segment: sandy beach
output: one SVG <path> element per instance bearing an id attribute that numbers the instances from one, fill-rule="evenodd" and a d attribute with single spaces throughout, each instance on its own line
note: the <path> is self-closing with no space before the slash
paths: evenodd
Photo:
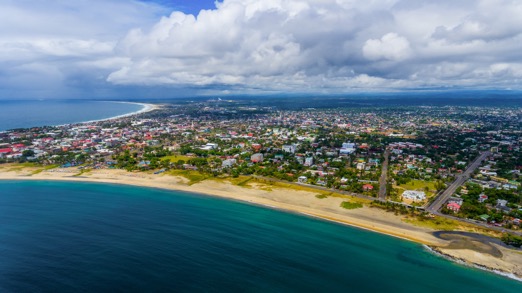
<path id="1" fill-rule="evenodd" d="M 104 121 L 122 118 L 140 114 L 150 112 L 161 108 L 161 105 L 155 104 L 142 103 L 134 102 L 128 102 L 116 101 L 111 103 L 116 103 L 133 104 L 142 106 L 142 108 L 138 111 L 125 114 L 107 118 L 95 120 L 93 120 L 81 122 L 79 124 L 91 123 L 96 122 Z M 75 124 L 77 123 L 73 123 L 71 124 Z"/>
<path id="2" fill-rule="evenodd" d="M 331 197 L 319 199 L 314 192 L 275 187 L 258 186 L 254 184 L 248 187 L 241 187 L 222 180 L 217 181 L 209 179 L 195 184 L 189 185 L 186 178 L 164 174 L 132 173 L 123 170 L 107 169 L 94 170 L 82 173 L 76 168 L 60 168 L 45 170 L 27 167 L 22 168 L 5 165 L 0 165 L 0 180 L 53 180 L 94 182 L 131 185 L 191 192 L 230 199 L 306 215 L 357 227 L 401 238 L 423 244 L 433 248 L 437 252 L 467 264 L 502 272 L 513 277 L 522 278 L 522 251 L 509 249 L 493 243 L 487 243 L 489 250 L 479 245 L 471 245 L 476 240 L 472 239 L 462 245 L 462 238 L 448 237 L 437 237 L 432 229 L 413 225 L 405 222 L 404 218 L 377 208 L 364 207 L 348 210 L 340 207 L 341 202 L 347 198 Z M 492 255 L 491 250 L 500 252 Z"/>

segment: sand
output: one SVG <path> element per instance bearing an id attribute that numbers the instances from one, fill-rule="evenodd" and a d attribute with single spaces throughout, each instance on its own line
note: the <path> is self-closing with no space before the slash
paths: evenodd
<path id="1" fill-rule="evenodd" d="M 434 247 L 439 252 L 449 257 L 461 260 L 465 263 L 496 270 L 522 278 L 522 252 L 498 247 L 503 251 L 501 256 L 495 256 L 478 251 L 451 247 L 452 240 L 442 239 L 433 235 L 434 230 L 405 223 L 401 217 L 377 208 L 366 207 L 349 210 L 340 207 L 341 202 L 348 199 L 336 197 L 316 198 L 317 193 L 276 187 L 264 188 L 260 186 L 241 187 L 224 181 L 206 180 L 189 186 L 187 179 L 164 174 L 132 173 L 123 170 L 107 169 L 94 170 L 80 174 L 80 170 L 73 168 L 64 169 L 60 168 L 35 172 L 38 169 L 26 167 L 22 168 L 5 165 L 0 165 L 0 180 L 51 180 L 97 182 L 120 184 L 185 191 L 220 197 L 302 214 L 357 227 L 401 238 Z"/>

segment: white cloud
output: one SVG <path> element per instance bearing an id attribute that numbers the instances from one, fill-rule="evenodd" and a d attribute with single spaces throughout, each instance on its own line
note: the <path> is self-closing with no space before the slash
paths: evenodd
<path id="1" fill-rule="evenodd" d="M 366 41 L 363 47 L 363 55 L 368 59 L 373 61 L 382 60 L 398 61 L 402 60 L 406 58 L 410 55 L 410 46 L 409 41 L 405 38 L 400 36 L 395 33 L 388 33 L 380 39 L 371 39 Z"/>
<path id="2" fill-rule="evenodd" d="M 37 75 L 46 67 L 60 80 L 67 80 L 72 75 L 82 74 L 97 80 L 102 76 L 107 84 L 187 87 L 228 92 L 284 91 L 305 92 L 342 92 L 357 89 L 378 90 L 442 86 L 480 86 L 522 88 L 520 82 L 522 63 L 522 2 L 511 0 L 367 0 L 225 0 L 216 3 L 216 8 L 202 11 L 196 16 L 175 11 L 166 13 L 164 8 L 135 1 L 102 0 L 54 1 L 20 1 L 7 1 L 0 12 L 0 72 L 17 74 L 16 69 L 25 64 L 39 65 Z M 31 75 L 24 74 L 21 79 Z"/>
<path id="3" fill-rule="evenodd" d="M 121 84 L 162 84 L 211 86 L 216 85 L 243 88 L 264 88 L 276 90 L 308 90 L 329 88 L 333 91 L 345 91 L 352 87 L 383 88 L 449 85 L 471 85 L 474 72 L 487 69 L 494 63 L 509 61 L 517 63 L 521 53 L 517 32 L 522 28 L 522 21 L 502 21 L 492 16 L 503 14 L 512 15 L 521 9 L 515 1 L 501 1 L 491 13 L 492 1 L 462 1 L 456 4 L 452 1 L 400 0 L 381 1 L 323 0 L 225 0 L 214 10 L 203 11 L 196 17 L 176 12 L 158 22 L 151 30 L 136 30 L 129 33 L 120 43 L 117 49 L 132 61 L 107 77 L 110 82 Z M 483 85 L 486 81 L 477 79 L 475 84 Z M 505 78 L 517 77 L 509 74 Z"/>

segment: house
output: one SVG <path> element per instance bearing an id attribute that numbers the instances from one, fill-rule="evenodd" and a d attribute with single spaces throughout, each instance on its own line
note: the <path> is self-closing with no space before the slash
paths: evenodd
<path id="1" fill-rule="evenodd" d="M 490 217 L 489 215 L 485 214 L 481 215 L 478 217 L 482 220 L 487 222 Z"/>
<path id="2" fill-rule="evenodd" d="M 480 194 L 478 199 L 479 203 L 484 203 L 488 198 L 488 196 L 482 193 Z"/>
<path id="3" fill-rule="evenodd" d="M 296 149 L 296 145 L 283 145 L 282 148 L 283 151 L 286 152 L 291 153 L 295 153 Z"/>
<path id="4" fill-rule="evenodd" d="M 262 162 L 264 157 L 263 154 L 259 153 L 255 153 L 257 154 L 253 154 L 250 159 L 252 163 L 257 163 Z"/>
<path id="5" fill-rule="evenodd" d="M 223 168 L 230 167 L 231 167 L 236 164 L 236 159 L 225 159 L 227 160 L 223 160 L 222 165 Z"/>
<path id="6" fill-rule="evenodd" d="M 138 167 L 142 168 L 146 168 L 149 167 L 150 163 L 150 161 L 141 161 L 138 163 Z"/>
<path id="7" fill-rule="evenodd" d="M 359 163 L 357 163 L 356 169 L 359 170 L 364 170 L 366 166 L 367 165 L 363 162 Z"/>
<path id="8" fill-rule="evenodd" d="M 508 202 L 507 200 L 497 199 L 497 205 L 495 206 L 500 207 L 504 207 L 506 206 Z"/>
<path id="9" fill-rule="evenodd" d="M 305 176 L 301 176 L 299 177 L 298 178 L 298 183 L 307 183 L 307 179 L 309 179 Z"/>
<path id="10" fill-rule="evenodd" d="M 307 166 L 312 166 L 314 162 L 314 158 L 312 157 L 307 157 L 304 162 L 304 165 Z"/>
<path id="11" fill-rule="evenodd" d="M 462 206 L 455 202 L 449 202 L 447 205 L 447 209 L 448 209 L 454 212 L 455 213 L 457 213 L 460 209 L 461 207 Z"/>
<path id="12" fill-rule="evenodd" d="M 369 184 L 364 184 L 362 187 L 363 191 L 372 191 L 374 189 L 373 185 Z"/>
<path id="13" fill-rule="evenodd" d="M 450 197 L 447 202 L 448 204 L 451 203 L 455 203 L 459 205 L 460 206 L 462 206 L 463 202 L 463 199 L 458 197 Z"/>

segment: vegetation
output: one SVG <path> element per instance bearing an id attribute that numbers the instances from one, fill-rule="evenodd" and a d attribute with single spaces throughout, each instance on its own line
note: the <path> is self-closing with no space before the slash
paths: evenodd
<path id="1" fill-rule="evenodd" d="M 501 238 L 502 241 L 507 244 L 513 246 L 517 247 L 521 247 L 522 245 L 522 236 L 518 236 L 513 234 L 508 233 L 504 233 Z"/>
<path id="2" fill-rule="evenodd" d="M 356 202 L 352 202 L 344 201 L 339 205 L 343 208 L 348 209 L 353 209 L 362 208 L 363 206 L 363 204 Z"/>

